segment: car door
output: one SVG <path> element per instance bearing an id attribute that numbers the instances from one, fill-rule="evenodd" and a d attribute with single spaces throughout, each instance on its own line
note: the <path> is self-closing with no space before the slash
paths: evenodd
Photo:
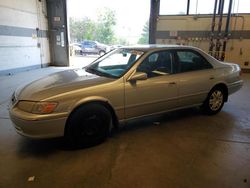
<path id="1" fill-rule="evenodd" d="M 126 119 L 137 117 L 149 114 L 152 114 L 165 111 L 174 108 L 178 105 L 178 91 L 177 78 L 175 74 L 175 68 L 173 58 L 171 51 L 159 51 L 151 54 L 143 60 L 141 64 L 137 68 L 135 72 L 138 73 L 146 73 L 148 78 L 144 80 L 128 81 L 125 82 L 125 113 Z"/>
<path id="2" fill-rule="evenodd" d="M 91 41 L 87 41 L 85 47 L 87 53 L 93 53 L 93 45 Z"/>
<path id="3" fill-rule="evenodd" d="M 207 94 L 214 83 L 215 71 L 210 63 L 199 53 L 197 51 L 185 49 L 186 50 L 175 50 L 175 56 L 178 63 L 178 71 L 179 83 L 178 81 L 179 89 L 179 103 L 181 107 L 186 106 L 190 106 L 200 104 L 206 99 Z"/>
<path id="4" fill-rule="evenodd" d="M 85 53 L 93 53 L 94 50 L 93 45 L 91 41 L 84 41 L 83 46 L 84 49 L 83 49 Z"/>
<path id="5" fill-rule="evenodd" d="M 89 49 L 90 53 L 98 54 L 98 48 L 96 43 L 91 41 L 90 44 L 90 48 Z"/>
<path id="6" fill-rule="evenodd" d="M 82 44 L 82 50 L 84 53 L 88 53 L 88 49 L 89 43 L 88 41 L 84 41 Z"/>

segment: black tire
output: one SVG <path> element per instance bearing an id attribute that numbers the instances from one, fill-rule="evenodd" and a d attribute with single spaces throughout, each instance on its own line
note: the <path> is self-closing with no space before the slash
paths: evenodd
<path id="1" fill-rule="evenodd" d="M 226 98 L 225 93 L 223 89 L 219 87 L 214 87 L 209 93 L 206 100 L 204 102 L 202 106 L 202 109 L 206 114 L 210 115 L 214 115 L 221 111 L 222 108 L 224 104 L 225 98 Z"/>
<path id="2" fill-rule="evenodd" d="M 80 107 L 75 110 L 70 116 L 67 122 L 65 133 L 65 137 L 70 146 L 77 147 L 89 147 L 102 143 L 107 137 L 109 133 L 110 127 L 112 121 L 111 119 L 111 115 L 108 109 L 107 110 L 104 106 L 97 104 L 87 104 L 85 105 Z"/>
<path id="3" fill-rule="evenodd" d="M 103 56 L 105 53 L 105 51 L 100 51 L 99 54 L 101 56 Z"/>

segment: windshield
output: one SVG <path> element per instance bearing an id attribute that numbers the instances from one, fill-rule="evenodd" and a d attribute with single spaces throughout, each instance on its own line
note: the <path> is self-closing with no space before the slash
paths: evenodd
<path id="1" fill-rule="evenodd" d="M 130 68 L 143 54 L 143 52 L 141 51 L 129 49 L 117 49 L 113 51 L 102 57 L 91 64 L 85 68 L 86 71 L 100 76 L 110 77 L 114 78 L 118 78 L 120 77 L 127 72 Z"/>

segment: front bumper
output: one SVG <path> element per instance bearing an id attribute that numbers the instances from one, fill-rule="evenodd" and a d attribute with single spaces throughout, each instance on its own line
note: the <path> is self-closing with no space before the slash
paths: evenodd
<path id="1" fill-rule="evenodd" d="M 54 114 L 45 115 L 41 115 L 33 114 L 21 111 L 15 107 L 11 109 L 9 113 L 14 127 L 17 133 L 26 137 L 33 138 L 48 138 L 59 137 L 64 136 L 64 130 L 67 118 L 67 116 L 62 114 L 57 115 L 59 114 L 53 115 Z"/>

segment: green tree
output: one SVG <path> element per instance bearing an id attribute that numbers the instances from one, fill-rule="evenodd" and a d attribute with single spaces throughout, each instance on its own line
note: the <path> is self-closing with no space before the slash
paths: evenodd
<path id="1" fill-rule="evenodd" d="M 98 18 L 97 22 L 94 21 L 86 17 L 82 19 L 75 19 L 71 18 L 69 19 L 70 35 L 71 41 L 77 41 L 79 42 L 85 40 L 94 40 L 107 44 L 113 44 L 116 40 L 113 28 L 116 24 L 116 16 L 115 11 L 112 10 L 107 8 L 104 8 L 98 16 Z"/>
<path id="2" fill-rule="evenodd" d="M 83 31 L 84 33 L 84 39 L 91 40 L 95 40 L 96 35 L 95 30 L 96 32 L 96 23 L 88 18 L 84 20 L 84 26 L 85 30 Z"/>
<path id="3" fill-rule="evenodd" d="M 75 19 L 71 18 L 69 19 L 70 35 L 71 41 L 78 41 L 78 42 L 86 39 L 90 40 L 94 40 L 95 36 L 96 24 L 90 19 L 86 17 L 82 19 Z"/>
<path id="4" fill-rule="evenodd" d="M 115 35 L 113 29 L 113 28 L 116 24 L 116 16 L 115 11 L 112 10 L 108 8 L 104 8 L 104 9 L 98 16 L 98 20 L 96 26 L 96 40 L 103 43 L 108 44 L 112 44 L 115 40 Z"/>
<path id="5" fill-rule="evenodd" d="M 75 41 L 81 38 L 82 38 L 82 33 L 78 31 L 81 31 L 81 25 L 79 21 L 72 18 L 69 18 L 69 23 L 70 33 L 70 37 L 71 41 Z"/>
<path id="6" fill-rule="evenodd" d="M 123 45 L 129 45 L 129 42 L 126 38 L 122 37 L 117 37 L 115 41 L 116 44 Z"/>
<path id="7" fill-rule="evenodd" d="M 147 21 L 144 26 L 143 28 L 143 32 L 142 32 L 141 36 L 138 41 L 138 44 L 148 44 L 149 42 L 149 21 Z"/>

